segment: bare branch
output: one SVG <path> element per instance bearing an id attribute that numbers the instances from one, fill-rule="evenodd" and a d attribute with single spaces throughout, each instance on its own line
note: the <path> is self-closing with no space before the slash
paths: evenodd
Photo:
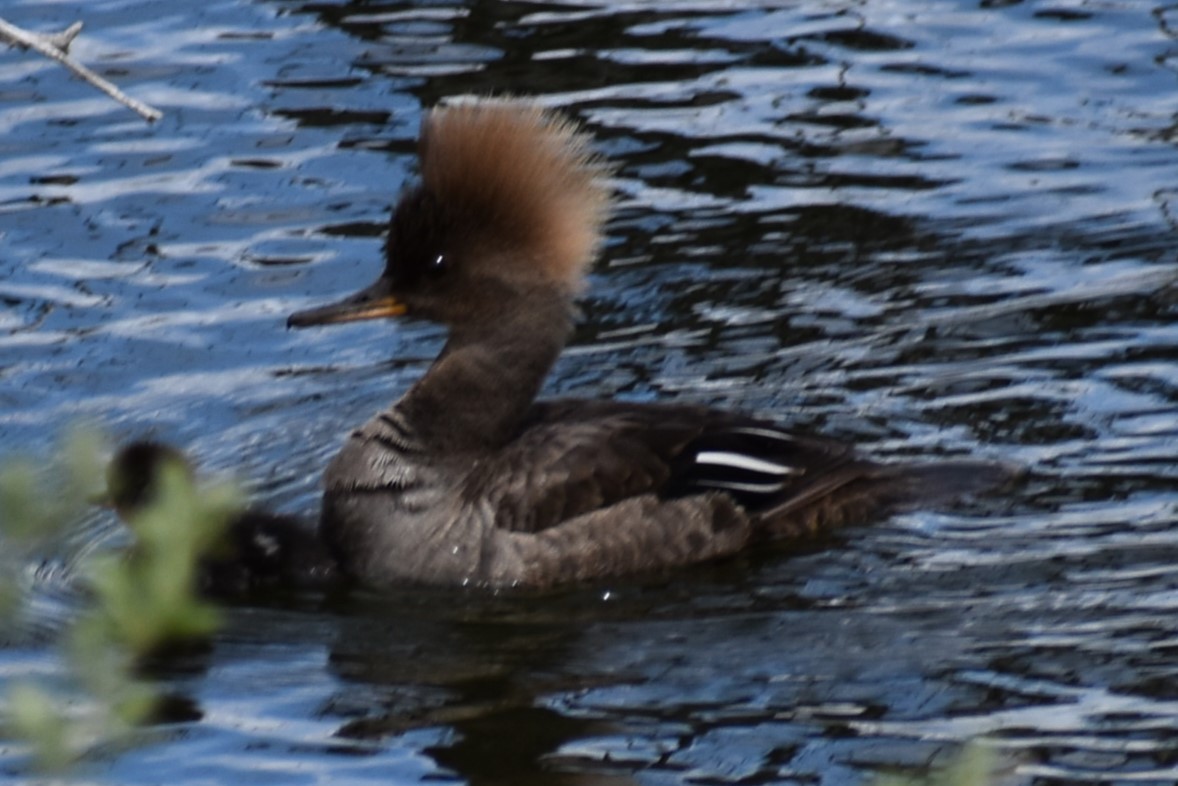
<path id="1" fill-rule="evenodd" d="M 67 55 L 69 47 L 82 28 L 82 22 L 76 22 L 65 30 L 55 34 L 40 34 L 26 31 L 0 18 L 0 40 L 5 40 L 11 45 L 32 49 L 68 68 L 85 81 L 102 91 L 115 100 L 134 111 L 150 123 L 162 118 L 162 112 L 125 94 L 117 87 Z"/>
<path id="2" fill-rule="evenodd" d="M 64 53 L 68 53 L 69 46 L 77 35 L 81 32 L 83 25 L 82 21 L 77 21 L 65 30 L 55 34 L 43 34 L 43 38 L 51 45 Z"/>

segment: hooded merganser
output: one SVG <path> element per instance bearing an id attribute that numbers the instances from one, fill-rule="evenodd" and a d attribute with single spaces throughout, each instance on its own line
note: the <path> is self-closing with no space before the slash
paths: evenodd
<path id="1" fill-rule="evenodd" d="M 314 530 L 295 519 L 254 510 L 246 510 L 231 516 L 219 540 L 200 561 L 196 571 L 198 591 L 205 596 L 221 598 L 237 597 L 272 588 L 305 589 L 325 589 L 337 583 L 339 575 L 336 563 Z M 147 441 L 136 441 L 121 447 L 106 468 L 107 489 L 95 502 L 111 508 L 134 528 L 135 519 L 157 500 L 165 467 L 175 466 L 191 481 L 194 474 L 190 463 L 180 451 L 168 445 Z"/>
<path id="2" fill-rule="evenodd" d="M 447 344 L 430 368 L 396 403 L 353 432 L 326 472 L 321 528 L 344 570 L 370 586 L 409 582 L 538 587 L 698 562 L 735 553 L 757 541 L 806 537 L 833 527 L 870 520 L 900 507 L 942 501 L 1007 479 L 1008 468 L 978 461 L 932 465 L 882 465 L 860 458 L 845 444 L 790 434 L 771 421 L 697 406 L 568 400 L 533 401 L 572 331 L 575 297 L 598 250 L 609 205 L 605 166 L 570 122 L 527 102 L 488 99 L 436 108 L 424 116 L 419 143 L 421 182 L 402 194 L 389 224 L 384 272 L 372 286 L 340 303 L 291 315 L 288 325 L 299 327 L 403 315 L 440 322 L 449 328 Z"/>

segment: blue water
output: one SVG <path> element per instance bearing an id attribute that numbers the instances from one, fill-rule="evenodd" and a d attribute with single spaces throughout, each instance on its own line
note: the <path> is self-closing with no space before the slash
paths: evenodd
<path id="1" fill-rule="evenodd" d="M 650 582 L 623 582 L 529 598 L 445 592 L 345 598 L 306 597 L 231 610 L 211 650 L 162 673 L 162 688 L 191 702 L 191 718 L 150 728 L 135 748 L 97 753 L 86 776 L 110 784 L 307 783 L 631 784 L 866 783 L 877 771 L 918 770 L 951 758 L 962 742 L 984 736 L 995 743 L 1010 783 L 1169 783 L 1178 780 L 1178 527 L 1178 148 L 1178 8 L 1147 2 L 558 2 L 386 3 L 115 0 L 5 0 L 0 16 L 32 30 L 87 24 L 73 54 L 166 115 L 151 127 L 44 59 L 10 49 L 0 53 L 0 453 L 48 454 L 59 429 L 78 421 L 98 423 L 117 441 L 148 434 L 186 447 L 210 475 L 234 474 L 264 506 L 314 517 L 320 473 L 344 434 L 418 377 L 443 340 L 439 328 L 412 323 L 287 332 L 288 313 L 354 290 L 377 274 L 385 212 L 411 174 L 420 112 L 449 94 L 531 94 L 579 119 L 617 166 L 618 205 L 574 341 L 549 382 L 549 393 L 719 403 L 850 440 L 874 457 L 974 455 L 1025 463 L 1032 476 L 1011 494 L 950 512 L 910 514 L 844 534 L 831 548 L 794 555 L 780 549 Z M 35 615 L 50 630 L 75 611 L 73 559 L 126 540 L 114 519 L 93 512 L 26 565 Z M 56 653 L 38 636 L 0 649 L 0 683 L 58 669 Z M 20 747 L 0 744 L 0 772 L 26 778 Z"/>

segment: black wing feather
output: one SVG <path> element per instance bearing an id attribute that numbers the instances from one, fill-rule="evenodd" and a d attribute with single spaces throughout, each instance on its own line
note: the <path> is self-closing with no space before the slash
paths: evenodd
<path id="1" fill-rule="evenodd" d="M 644 493 L 667 499 L 722 491 L 752 512 L 769 511 L 821 482 L 853 457 L 849 449 L 841 443 L 793 436 L 767 421 L 696 406 L 657 405 L 609 401 L 552 400 L 535 404 L 516 439 L 497 454 L 495 463 L 472 470 L 462 491 L 466 499 L 489 501 L 502 525 L 517 531 L 540 532 L 575 517 Z"/>
<path id="2" fill-rule="evenodd" d="M 732 424 L 706 429 L 686 446 L 673 460 L 669 482 L 661 491 L 662 496 L 670 498 L 714 491 L 726 492 L 749 511 L 760 512 L 772 509 L 798 493 L 819 477 L 845 462 L 850 456 L 850 450 L 841 444 L 796 437 L 768 423 L 751 420 L 744 423 Z"/>

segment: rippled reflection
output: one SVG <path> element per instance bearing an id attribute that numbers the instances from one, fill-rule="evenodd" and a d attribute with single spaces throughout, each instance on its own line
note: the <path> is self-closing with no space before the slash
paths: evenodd
<path id="1" fill-rule="evenodd" d="M 287 334 L 287 313 L 354 288 L 375 274 L 386 209 L 409 176 L 420 109 L 454 93 L 528 93 L 579 118 L 617 166 L 618 207 L 577 335 L 549 384 L 550 392 L 712 402 L 764 413 L 856 442 L 874 456 L 975 454 L 1025 463 L 1032 476 L 1014 495 L 946 514 L 915 514 L 855 532 L 809 554 L 765 553 L 654 579 L 535 597 L 409 592 L 378 598 L 295 598 L 231 611 L 232 625 L 203 657 L 162 668 L 167 689 L 193 706 L 141 746 L 96 763 L 111 782 L 286 781 L 530 783 L 860 783 L 879 770 L 924 770 L 979 734 L 996 740 L 1015 783 L 1173 782 L 1176 705 L 1178 334 L 1176 91 L 1178 11 L 1151 4 L 896 2 L 245 2 L 171 5 L 132 0 L 48 4 L 11 0 L 4 17 L 38 30 L 85 18 L 81 56 L 168 116 L 149 129 L 51 64 L 11 50 L 0 57 L 0 451 L 39 449 L 64 422 L 98 419 L 119 439 L 147 433 L 189 446 L 211 470 L 236 472 L 268 506 L 313 515 L 321 469 L 344 433 L 416 378 L 442 341 L 437 328 L 415 324 Z M 116 523 L 96 514 L 31 567 L 40 633 L 73 610 L 71 554 L 120 543 Z M 55 668 L 38 635 L 0 650 L 6 677 Z"/>

